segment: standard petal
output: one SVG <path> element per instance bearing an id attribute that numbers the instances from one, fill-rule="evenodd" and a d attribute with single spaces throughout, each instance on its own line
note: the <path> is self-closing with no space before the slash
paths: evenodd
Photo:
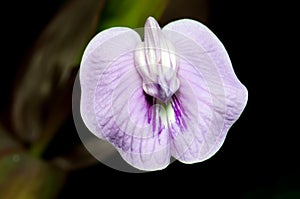
<path id="1" fill-rule="evenodd" d="M 161 110 L 159 105 L 152 104 L 151 97 L 146 96 L 142 88 L 142 80 L 134 65 L 134 51 L 121 55 L 108 67 L 103 72 L 97 83 L 97 87 L 95 91 L 95 102 L 94 100 L 97 121 L 103 137 L 117 148 L 123 158 L 131 165 L 142 170 L 156 170 L 165 168 L 169 164 L 170 158 L 170 151 L 169 136 L 167 130 L 161 122 L 158 116 Z"/>
<path id="2" fill-rule="evenodd" d="M 180 102 L 180 105 L 185 112 L 182 119 L 186 122 L 187 126 L 185 129 L 179 131 L 174 138 L 171 151 L 173 156 L 183 162 L 188 163 L 200 162 L 209 158 L 217 152 L 223 143 L 229 129 L 238 118 L 243 110 L 246 104 L 248 96 L 247 90 L 240 82 L 237 78 L 234 72 L 228 55 L 223 45 L 213 33 L 206 27 L 202 24 L 193 20 L 186 19 L 173 22 L 163 28 L 163 32 L 174 45 L 180 61 L 178 73 L 181 84 L 177 97 Z"/>
<path id="3" fill-rule="evenodd" d="M 85 123 L 91 132 L 98 137 L 108 141 L 117 148 L 123 158 L 131 165 L 139 169 L 146 170 L 152 170 L 163 169 L 169 164 L 170 158 L 170 150 L 168 133 L 165 133 L 166 129 L 159 123 L 159 119 L 156 115 L 159 111 L 159 107 L 156 106 L 152 107 L 151 100 L 150 101 L 143 91 L 141 78 L 134 65 L 134 51 L 139 42 L 141 42 L 140 37 L 132 30 L 125 28 L 113 28 L 100 33 L 90 43 L 85 51 L 82 60 L 80 72 L 80 77 L 82 93 L 81 100 L 81 114 Z"/>
<path id="4" fill-rule="evenodd" d="M 79 77 L 80 75 L 81 93 L 81 100 L 80 109 L 82 118 L 88 129 L 98 137 L 102 138 L 102 134 L 96 121 L 96 117 L 94 109 L 94 94 L 97 84 L 97 82 L 103 72 L 111 63 L 114 60 L 121 54 L 134 50 L 137 43 L 141 41 L 139 35 L 134 31 L 128 28 L 112 28 L 101 32 L 94 37 L 87 46 L 83 55 L 81 63 Z"/>

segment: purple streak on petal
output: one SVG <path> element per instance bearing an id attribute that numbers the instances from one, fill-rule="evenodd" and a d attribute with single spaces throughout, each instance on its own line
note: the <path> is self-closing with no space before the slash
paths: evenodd
<path id="1" fill-rule="evenodd" d="M 165 128 L 163 125 L 159 130 L 158 133 L 158 137 L 160 135 Z"/>
<path id="2" fill-rule="evenodd" d="M 174 114 L 175 120 L 176 121 L 170 121 L 169 119 L 168 126 L 170 140 L 174 140 L 174 139 L 178 133 L 183 133 L 187 130 L 188 126 L 187 127 L 186 121 L 190 122 L 189 119 L 189 118 L 184 109 L 184 105 L 181 101 L 177 96 L 180 93 L 176 93 L 178 94 L 172 96 L 172 98 L 169 103 L 171 104 L 172 110 Z M 172 119 L 172 116 L 168 116 L 171 117 Z"/>
<path id="3" fill-rule="evenodd" d="M 146 116 L 148 116 L 147 119 L 148 124 L 150 124 L 152 116 L 152 112 L 150 108 L 151 108 L 147 103 L 147 108 L 148 112 L 147 110 L 148 115 Z"/>
<path id="4" fill-rule="evenodd" d="M 151 121 L 153 115 L 152 110 L 151 108 L 154 103 L 155 105 L 155 99 L 151 96 L 146 93 L 145 92 L 144 90 L 143 93 L 145 97 L 147 110 L 147 121 L 149 125 Z"/>
<path id="5" fill-rule="evenodd" d="M 156 136 L 155 131 L 156 133 L 155 129 L 156 131 L 156 122 L 157 124 L 156 119 L 157 119 L 156 116 L 157 118 L 157 113 L 155 108 L 152 107 L 151 110 L 153 116 L 152 119 L 152 127 L 153 137 Z"/>
<path id="6" fill-rule="evenodd" d="M 172 102 L 171 100 L 173 110 L 174 110 L 177 125 L 181 128 L 186 128 L 186 126 L 185 122 L 182 117 L 182 116 L 184 109 L 182 105 L 176 96 L 177 95 L 173 95 L 172 98 Z"/>
<path id="7" fill-rule="evenodd" d="M 224 47 L 214 34 L 202 24 L 192 20 L 185 19 L 172 22 L 163 28 L 163 32 L 176 48 L 180 61 L 178 72 L 180 78 L 181 86 L 177 95 L 189 119 L 184 116 L 182 116 L 186 122 L 187 130 L 180 134 L 177 133 L 174 137 L 174 141 L 171 147 L 171 152 L 173 156 L 183 162 L 188 163 L 200 162 L 207 159 L 217 152 L 221 146 L 231 125 L 237 120 L 246 105 L 247 99 L 247 90 L 239 81 L 235 75 L 228 55 Z M 193 99 L 197 101 L 192 102 Z"/>

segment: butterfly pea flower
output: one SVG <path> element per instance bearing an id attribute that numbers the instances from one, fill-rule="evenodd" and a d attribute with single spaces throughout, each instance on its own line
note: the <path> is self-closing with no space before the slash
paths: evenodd
<path id="1" fill-rule="evenodd" d="M 81 88 L 81 98 L 80 107 L 81 115 L 85 124 L 91 132 L 99 138 L 111 143 L 118 151 L 123 159 L 132 166 L 141 170 L 152 171 L 166 168 L 169 164 L 172 157 L 184 163 L 195 163 L 203 161 L 214 155 L 221 147 L 229 129 L 241 114 L 247 102 L 248 92 L 235 75 L 230 59 L 224 47 L 217 37 L 205 26 L 201 23 L 190 19 L 183 19 L 172 22 L 161 28 L 158 23 L 153 17 L 149 17 L 146 21 L 143 35 L 132 29 L 124 27 L 114 27 L 100 32 L 90 41 L 83 54 L 79 75 Z"/>

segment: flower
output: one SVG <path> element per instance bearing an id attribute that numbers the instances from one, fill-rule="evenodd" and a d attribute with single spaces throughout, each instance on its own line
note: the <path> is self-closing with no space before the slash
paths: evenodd
<path id="1" fill-rule="evenodd" d="M 105 30 L 96 35 L 89 43 L 83 55 L 80 68 L 81 100 L 80 111 L 84 122 L 90 131 L 98 137 L 111 143 L 118 151 L 124 160 L 134 167 L 143 170 L 159 170 L 168 166 L 171 156 L 184 163 L 194 163 L 203 161 L 209 158 L 217 152 L 223 143 L 229 129 L 241 114 L 246 104 L 248 96 L 247 90 L 237 78 L 234 72 L 228 55 L 223 45 L 213 33 L 205 26 L 199 22 L 189 19 L 178 20 L 170 23 L 161 29 L 154 18 L 150 17 L 145 22 L 143 41 L 137 31 L 124 27 L 116 27 Z"/>

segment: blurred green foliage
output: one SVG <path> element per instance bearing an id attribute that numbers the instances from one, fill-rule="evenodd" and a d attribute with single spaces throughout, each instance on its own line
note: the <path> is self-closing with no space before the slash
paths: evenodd
<path id="1" fill-rule="evenodd" d="M 103 30 L 111 27 L 118 26 L 124 26 L 132 28 L 136 28 L 143 27 L 146 20 L 149 16 L 159 19 L 162 15 L 167 5 L 168 0 L 124 0 L 120 1 L 114 0 L 109 0 L 106 4 L 100 18 L 100 24 L 97 30 Z"/>
<path id="2" fill-rule="evenodd" d="M 40 160 L 33 158 L 23 153 L 6 156 L 0 159 L 1 176 L 0 177 L 0 195 L 1 199 L 38 199 L 42 198 L 45 199 L 49 199 L 54 198 L 59 190 L 62 186 L 65 180 L 66 173 Z M 5 172 L 5 175 L 2 173 Z"/>

